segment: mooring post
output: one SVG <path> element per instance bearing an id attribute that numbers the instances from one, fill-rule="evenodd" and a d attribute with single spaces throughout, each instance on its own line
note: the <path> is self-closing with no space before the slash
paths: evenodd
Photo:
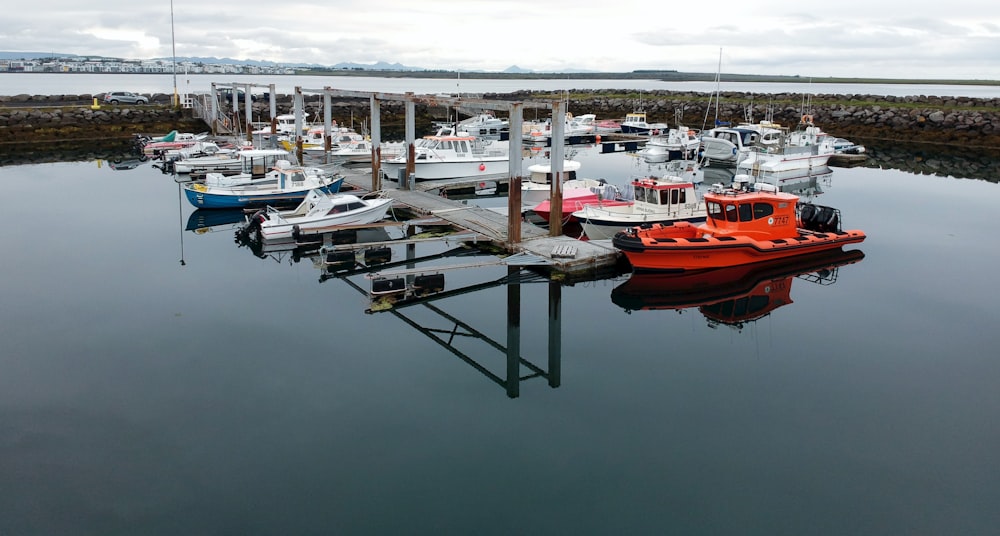
<path id="1" fill-rule="evenodd" d="M 509 136 L 508 140 L 509 152 L 508 215 L 507 245 L 513 245 L 521 242 L 522 226 L 522 191 L 521 187 L 522 179 L 522 139 L 521 132 L 523 120 L 523 104 L 519 102 L 509 104 L 508 115 Z"/>
<path id="2" fill-rule="evenodd" d="M 381 151 L 380 102 L 373 93 L 370 97 L 371 150 L 372 151 L 371 164 L 372 174 L 371 189 L 372 192 L 381 191 Z"/>
<path id="3" fill-rule="evenodd" d="M 324 151 L 328 154 L 332 148 L 332 138 L 333 134 L 332 125 L 332 101 L 330 93 L 324 90 L 323 97 L 324 121 Z"/>
<path id="4" fill-rule="evenodd" d="M 550 189 L 550 202 L 549 235 L 553 237 L 562 235 L 562 185 L 564 165 L 565 124 L 566 118 L 564 101 L 553 101 L 552 108 L 552 117 L 550 163 L 551 180 Z"/>
<path id="5" fill-rule="evenodd" d="M 409 178 L 415 174 L 415 103 L 413 99 L 414 94 L 407 91 L 405 105 L 405 133 L 407 157 L 405 169 L 405 185 L 400 185 L 400 189 L 410 189 Z"/>

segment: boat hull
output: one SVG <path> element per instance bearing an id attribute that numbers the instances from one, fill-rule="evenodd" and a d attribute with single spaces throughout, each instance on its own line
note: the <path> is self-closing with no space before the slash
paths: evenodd
<path id="1" fill-rule="evenodd" d="M 648 228 L 634 228 L 616 234 L 612 240 L 614 246 L 623 252 L 635 271 L 681 271 L 714 269 L 795 257 L 840 248 L 848 244 L 859 243 L 866 239 L 863 231 L 819 232 L 802 231 L 797 237 L 785 239 L 757 240 L 743 236 L 723 236 L 719 237 L 699 234 L 695 226 L 687 224 L 670 225 L 655 225 Z"/>
<path id="2" fill-rule="evenodd" d="M 330 229 L 342 226 L 371 224 L 381 220 L 385 217 L 392 202 L 390 199 L 381 199 L 373 202 L 365 209 L 356 211 L 348 215 L 340 214 L 334 214 L 327 217 L 307 220 L 290 218 L 282 222 L 273 224 L 267 223 L 261 224 L 259 228 L 260 237 L 266 240 L 273 240 L 291 238 L 298 233 L 307 233 Z"/>
<path id="3" fill-rule="evenodd" d="M 510 162 L 508 157 L 497 159 L 486 159 L 462 161 L 438 162 L 417 162 L 414 167 L 414 175 L 417 180 L 441 180 L 446 179 L 496 177 L 509 175 Z M 381 168 L 390 180 L 398 180 L 400 171 L 406 168 L 406 162 L 383 161 Z"/>
<path id="4" fill-rule="evenodd" d="M 185 195 L 190 204 L 198 208 L 211 209 L 222 209 L 245 208 L 282 204 L 294 204 L 302 201 L 311 189 L 319 189 L 328 194 L 338 193 L 343 182 L 343 178 L 340 177 L 321 187 L 313 185 L 292 189 L 287 189 L 279 191 L 268 190 L 255 193 L 247 189 L 233 190 L 220 190 L 207 189 L 203 191 L 198 188 L 199 184 L 185 184 L 184 189 Z"/>

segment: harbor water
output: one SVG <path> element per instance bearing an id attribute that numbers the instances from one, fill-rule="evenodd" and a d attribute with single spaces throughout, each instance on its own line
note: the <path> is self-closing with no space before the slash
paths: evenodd
<path id="1" fill-rule="evenodd" d="M 331 275 L 310 252 L 253 250 L 235 241 L 235 222 L 219 222 L 189 206 L 173 177 L 142 161 L 134 167 L 100 160 L 11 166 L 2 169 L 0 315 L 0 535 L 335 534 L 943 534 L 988 535 L 1000 525 L 1000 472 L 998 322 L 998 184 L 988 180 L 863 167 L 835 169 L 807 190 L 816 202 L 841 209 L 844 226 L 868 233 L 849 264 L 762 279 L 766 285 L 732 286 L 731 298 L 788 297 L 756 316 L 693 299 L 679 301 L 655 283 L 636 289 L 629 272 L 565 284 L 488 263 L 491 256 L 428 261 L 483 264 L 445 272 L 446 297 L 373 313 L 365 275 Z M 619 184 L 657 169 L 629 153 L 602 154 L 595 146 L 578 146 L 567 153 L 583 163 L 579 174 Z M 393 262 L 454 249 L 457 243 L 392 246 Z M 503 205 L 502 197 L 468 202 Z"/>
<path id="2" fill-rule="evenodd" d="M 402 308 L 373 311 L 365 273 L 331 272 L 314 250 L 252 248 L 236 241 L 237 219 L 189 207 L 177 183 L 147 161 L 102 159 L 2 167 L 0 285 L 0 535 L 345 534 L 993 534 L 1000 523 L 1000 434 L 997 280 L 999 224 L 993 213 L 1000 187 L 980 158 L 957 164 L 926 154 L 907 156 L 893 147 L 871 151 L 874 167 L 837 168 L 800 188 L 812 201 L 841 209 L 844 226 L 868 233 L 851 258 L 809 270 L 764 271 L 714 283 L 711 298 L 624 270 L 581 281 L 550 282 L 531 270 L 513 271 L 450 241 L 391 247 L 396 269 L 464 264 L 477 267 L 445 271 L 444 295 Z M 275 83 L 282 94 L 301 86 L 396 92 L 436 93 L 617 88 L 714 91 L 714 84 L 643 81 L 469 81 L 306 77 L 177 76 L 181 91 L 206 91 L 212 82 Z M 2 74 L 3 94 L 77 94 L 119 90 L 171 93 L 170 75 Z M 996 86 L 738 85 L 732 91 L 996 97 Z M 661 170 L 630 153 L 603 154 L 597 146 L 573 146 L 566 155 L 583 163 L 579 174 L 619 184 Z M 358 240 L 397 238 L 399 228 L 358 233 Z M 469 196 L 469 203 L 503 208 L 505 198 Z M 726 170 L 711 170 L 705 183 L 732 178 Z M 447 254 L 418 264 L 415 257 Z"/>

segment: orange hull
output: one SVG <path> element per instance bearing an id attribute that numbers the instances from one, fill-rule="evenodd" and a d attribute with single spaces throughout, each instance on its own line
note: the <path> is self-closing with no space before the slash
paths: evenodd
<path id="1" fill-rule="evenodd" d="M 797 236 L 789 238 L 757 239 L 746 236 L 716 236 L 701 232 L 698 227 L 682 222 L 672 225 L 656 225 L 646 228 L 639 227 L 617 234 L 613 241 L 615 247 L 622 251 L 636 271 L 682 271 L 721 268 L 788 258 L 839 248 L 849 244 L 863 242 L 865 234 L 858 230 L 835 232 L 817 232 L 801 230 Z"/>

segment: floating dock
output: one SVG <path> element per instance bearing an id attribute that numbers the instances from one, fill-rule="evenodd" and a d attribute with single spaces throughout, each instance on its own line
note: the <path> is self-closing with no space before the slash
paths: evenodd
<path id="1" fill-rule="evenodd" d="M 380 193 L 422 216 L 437 218 L 448 223 L 461 231 L 474 233 L 483 239 L 505 248 L 512 255 L 504 260 L 505 264 L 523 266 L 540 266 L 569 275 L 573 275 L 610 270 L 619 264 L 620 254 L 608 241 L 581 241 L 565 235 L 551 236 L 548 230 L 526 221 L 520 222 L 521 240 L 511 243 L 508 238 L 509 217 L 514 217 L 499 211 L 468 204 L 459 200 L 451 199 L 430 192 L 442 187 L 425 186 L 430 191 L 408 190 L 400 189 L 390 182 L 391 187 L 383 187 Z M 371 171 L 364 168 L 354 170 L 342 170 L 345 184 L 362 191 L 369 191 L 371 182 Z M 443 181 L 424 181 L 416 184 L 438 183 Z"/>

